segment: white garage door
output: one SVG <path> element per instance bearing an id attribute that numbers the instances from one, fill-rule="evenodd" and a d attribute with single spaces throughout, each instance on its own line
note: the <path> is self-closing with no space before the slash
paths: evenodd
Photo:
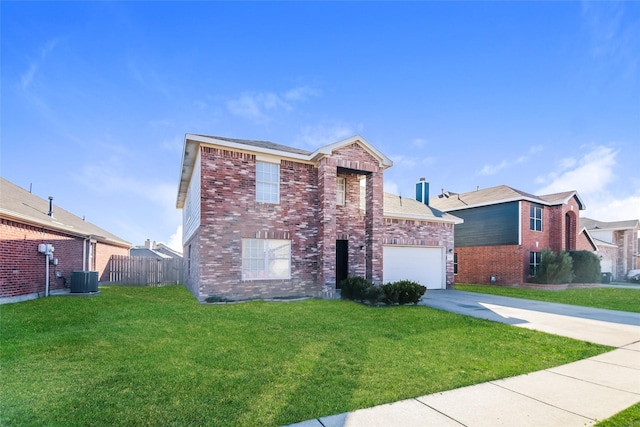
<path id="1" fill-rule="evenodd" d="M 444 254 L 443 248 L 439 247 L 417 247 L 395 246 L 383 246 L 383 281 L 386 283 L 401 280 L 411 280 L 419 283 L 429 289 L 446 289 L 446 280 Z"/>
<path id="2" fill-rule="evenodd" d="M 604 258 L 600 260 L 601 266 L 601 271 L 604 272 L 608 272 L 613 273 L 613 260 L 611 259 Z"/>

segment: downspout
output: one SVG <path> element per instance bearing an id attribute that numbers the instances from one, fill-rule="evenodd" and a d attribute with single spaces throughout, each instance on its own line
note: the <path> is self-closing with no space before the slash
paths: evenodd
<path id="1" fill-rule="evenodd" d="M 89 242 L 89 237 L 86 237 L 83 243 L 83 254 L 82 258 L 83 262 L 82 269 L 84 271 L 86 271 L 87 257 L 86 251 L 87 245 L 88 240 Z"/>
<path id="2" fill-rule="evenodd" d="M 45 254 L 46 272 L 46 277 L 45 296 L 47 297 L 49 296 L 50 278 L 50 274 L 49 263 L 51 254 L 48 250 Z"/>

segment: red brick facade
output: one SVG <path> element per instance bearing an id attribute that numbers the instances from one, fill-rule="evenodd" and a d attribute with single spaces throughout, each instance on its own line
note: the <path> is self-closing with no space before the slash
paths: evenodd
<path id="1" fill-rule="evenodd" d="M 30 225 L 3 218 L 0 221 L 0 233 L 2 237 L 0 241 L 0 298 L 9 298 L 35 294 L 45 294 L 46 272 L 45 256 L 38 252 L 38 245 L 42 243 L 54 245 L 54 256 L 58 261 L 58 265 L 50 264 L 49 291 L 65 288 L 69 284 L 72 271 L 83 269 L 83 243 L 87 246 L 85 254 L 89 251 L 89 242 L 82 238 L 36 226 Z M 120 247 L 97 242 L 94 247 L 95 253 L 95 265 L 87 268 L 99 272 L 99 279 L 104 281 L 108 260 L 112 254 L 123 255 L 128 255 L 128 248 Z M 61 274 L 57 277 L 56 272 Z"/>
<path id="2" fill-rule="evenodd" d="M 443 223 L 428 221 L 406 219 L 386 218 L 383 238 L 382 243 L 385 245 L 397 245 L 423 247 L 441 247 L 453 250 L 454 246 L 454 225 L 449 223 Z M 454 264 L 452 255 L 447 254 L 447 261 L 445 266 L 446 282 L 447 288 L 452 288 L 454 283 Z"/>
<path id="3" fill-rule="evenodd" d="M 520 245 L 456 247 L 458 270 L 454 280 L 458 283 L 499 284 L 523 284 L 530 280 L 530 252 L 540 252 L 545 249 L 550 249 L 554 251 L 568 251 L 577 249 L 578 216 L 579 206 L 575 198 L 571 198 L 567 203 L 543 207 L 542 231 L 530 230 L 530 212 L 531 202 L 526 200 L 520 201 Z"/>
<path id="4" fill-rule="evenodd" d="M 204 144 L 199 145 L 200 207 L 200 226 L 187 237 L 184 247 L 186 267 L 185 284 L 198 299 L 214 296 L 234 299 L 298 296 L 329 296 L 336 290 L 337 260 L 337 241 L 347 241 L 348 275 L 365 277 L 376 284 L 381 284 L 383 275 L 383 244 L 388 241 L 410 241 L 414 244 L 453 247 L 453 225 L 410 220 L 403 224 L 385 222 L 384 213 L 383 173 L 385 167 L 379 158 L 356 140 L 325 152 L 316 160 L 296 160 L 283 154 L 281 158 L 265 158 L 246 147 L 235 149 Z M 242 239 L 283 239 L 291 242 L 290 279 L 243 280 Z M 256 202 L 256 161 L 270 161 L 280 165 L 280 190 L 279 203 Z M 345 179 L 345 205 L 337 203 L 337 177 Z M 364 210 L 361 204 L 361 179 L 366 181 Z M 447 283 L 453 282 L 453 265 L 452 260 L 447 270 Z"/>

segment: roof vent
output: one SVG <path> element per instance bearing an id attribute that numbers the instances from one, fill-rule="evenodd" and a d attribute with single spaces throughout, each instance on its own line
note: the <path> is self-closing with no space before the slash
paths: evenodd
<path id="1" fill-rule="evenodd" d="M 53 196 L 50 196 L 48 197 L 49 201 L 49 209 L 48 216 L 52 217 L 53 213 Z"/>

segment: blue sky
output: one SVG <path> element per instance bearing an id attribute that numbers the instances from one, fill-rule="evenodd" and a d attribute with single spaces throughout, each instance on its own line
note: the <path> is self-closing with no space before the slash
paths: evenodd
<path id="1" fill-rule="evenodd" d="M 55 196 L 55 203 L 137 245 L 148 238 L 177 246 L 182 213 L 175 206 L 184 133 L 264 140 L 311 150 L 359 133 L 395 162 L 385 173 L 385 190 L 413 198 L 415 181 L 424 176 L 430 183 L 432 196 L 442 191 L 464 192 L 503 184 L 538 195 L 576 189 L 588 208 L 581 215 L 605 221 L 640 219 L 640 2 L 85 2 L 1 2 L 1 175 L 43 197 Z"/>

